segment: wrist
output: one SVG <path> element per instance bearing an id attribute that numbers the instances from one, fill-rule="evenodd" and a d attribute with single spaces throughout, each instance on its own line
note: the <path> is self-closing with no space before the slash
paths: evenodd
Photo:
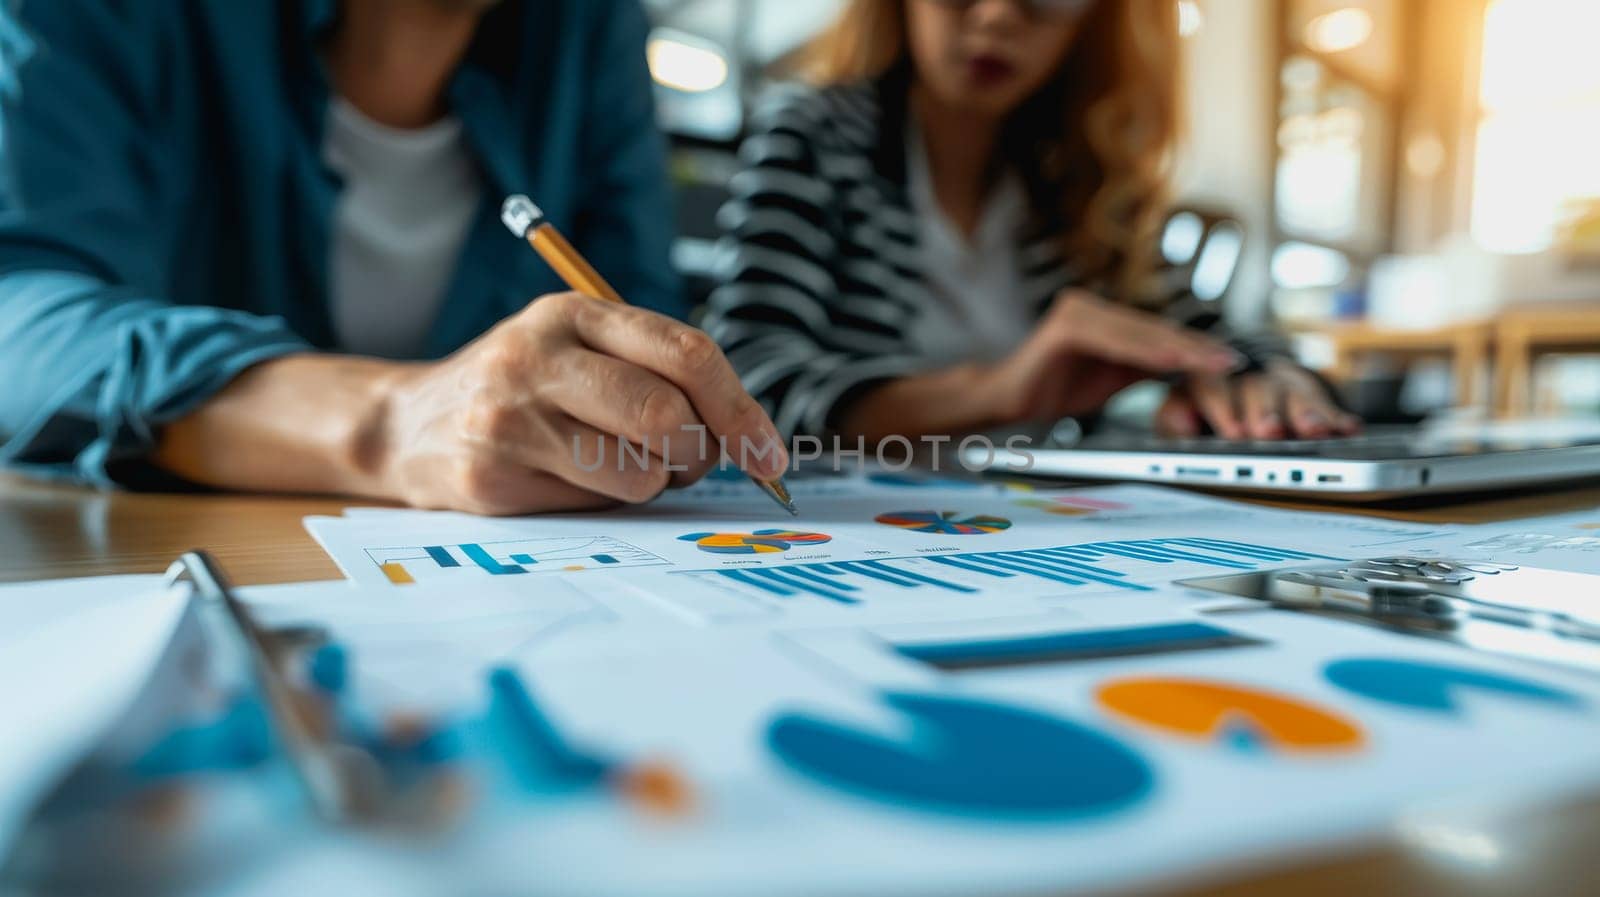
<path id="1" fill-rule="evenodd" d="M 414 364 L 361 360 L 347 381 L 351 396 L 342 404 L 348 412 L 329 445 L 329 467 L 341 481 L 336 491 L 379 498 L 399 499 L 402 494 L 392 475 L 397 447 L 405 442 L 400 432 L 400 410 L 408 406 L 407 396 L 424 366 Z"/>
<path id="2" fill-rule="evenodd" d="M 1003 374 L 988 366 L 969 363 L 888 381 L 861 395 L 846 410 L 841 419 L 840 433 L 846 437 L 861 436 L 873 441 L 893 434 L 913 439 L 932 434 L 943 435 L 981 430 L 1002 422 L 1007 394 L 1004 388 Z"/>
<path id="3" fill-rule="evenodd" d="M 1010 379 L 1002 362 L 967 364 L 953 371 L 958 377 L 956 395 L 962 396 L 971 409 L 969 415 L 976 422 L 971 429 L 982 430 L 1011 423 L 1023 416 L 1020 395 Z"/>

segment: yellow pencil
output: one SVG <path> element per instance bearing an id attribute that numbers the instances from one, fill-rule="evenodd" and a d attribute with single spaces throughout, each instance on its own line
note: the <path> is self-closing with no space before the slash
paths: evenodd
<path id="1" fill-rule="evenodd" d="M 541 209 L 526 196 L 514 195 L 505 200 L 502 207 L 502 221 L 512 233 L 526 241 L 574 291 L 596 299 L 625 304 L 623 299 L 556 229 L 544 216 Z M 758 487 L 792 515 L 798 512 L 781 477 L 769 481 L 751 477 Z"/>

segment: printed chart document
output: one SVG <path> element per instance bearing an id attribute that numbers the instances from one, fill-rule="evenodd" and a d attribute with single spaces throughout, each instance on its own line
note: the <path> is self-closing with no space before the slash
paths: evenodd
<path id="1" fill-rule="evenodd" d="M 503 520 L 456 514 L 352 509 L 346 516 L 308 519 L 307 527 L 354 583 L 402 589 L 421 583 L 492 583 L 534 591 L 559 580 L 587 589 L 629 588 L 696 624 L 812 618 L 848 611 L 856 618 L 888 615 L 909 619 L 950 611 L 983 615 L 1008 607 L 1037 610 L 1100 594 L 1136 595 L 1185 576 L 1421 550 L 1454 530 L 1341 515 L 1310 515 L 1263 509 L 1147 485 L 1070 490 L 1022 490 L 989 484 L 885 474 L 795 482 L 800 518 L 779 517 L 748 485 L 727 495 L 713 482 L 710 497 L 688 490 L 648 506 L 606 513 Z"/>
<path id="2" fill-rule="evenodd" d="M 391 612 L 428 615 L 412 598 L 507 614 L 562 614 L 561 623 L 494 655 L 524 682 L 552 731 L 595 763 L 667 762 L 692 785 L 695 810 L 679 819 L 647 820 L 605 787 L 560 785 L 561 772 L 483 788 L 496 796 L 436 860 L 452 885 L 497 894 L 537 884 L 553 894 L 1028 894 L 1087 888 L 1131 890 L 1264 856 L 1363 837 L 1461 797 L 1511 805 L 1561 799 L 1600 786 L 1600 682 L 1588 674 L 1266 607 L 1217 614 L 1217 597 L 1172 586 L 1173 578 L 1335 559 L 1452 550 L 1485 534 L 1466 529 L 1266 510 L 1149 486 L 1029 492 L 916 480 L 865 482 L 805 501 L 800 520 L 777 519 L 759 502 L 732 496 L 593 515 L 506 521 L 408 512 L 358 512 L 309 524 L 359 585 L 332 618 L 375 663 L 387 650 L 372 626 Z M 1540 763 L 1513 762 L 1535 746 Z"/>
<path id="3" fill-rule="evenodd" d="M 329 880 L 409 893 L 746 895 L 1026 894 L 1147 888 L 1164 880 L 1369 835 L 1466 795 L 1502 806 L 1557 800 L 1600 787 L 1600 679 L 1578 670 L 1486 653 L 1173 585 L 1186 577 L 1389 555 L 1442 556 L 1506 532 L 1272 510 L 1146 485 L 1039 491 L 881 471 L 792 482 L 801 517 L 782 515 L 744 479 L 715 479 L 638 509 L 519 519 L 363 508 L 306 522 L 349 581 L 241 590 L 264 625 L 324 628 L 349 665 L 336 699 L 370 732 L 424 732 L 458 748 L 447 761 L 471 798 L 456 830 L 422 845 L 319 828 L 274 812 L 196 819 L 193 887 L 165 891 L 196 894 L 225 879 L 236 893 L 278 893 Z M 688 797 L 676 811 L 645 808 L 627 785 L 639 769 L 671 770 Z M 205 835 L 262 846 L 247 870 L 216 869 Z M 1518 531 L 1570 538 L 1565 519 Z"/>

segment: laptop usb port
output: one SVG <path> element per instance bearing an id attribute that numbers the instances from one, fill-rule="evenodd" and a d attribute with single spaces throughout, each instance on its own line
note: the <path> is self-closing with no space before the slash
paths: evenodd
<path id="1" fill-rule="evenodd" d="M 1217 468 L 1208 468 L 1184 466 L 1179 466 L 1174 469 L 1177 474 L 1182 475 L 1213 477 L 1220 477 L 1221 471 Z"/>
<path id="2" fill-rule="evenodd" d="M 1246 466 L 1241 466 L 1236 468 L 1235 473 L 1236 478 L 1241 479 L 1253 478 L 1253 468 Z"/>
<path id="3" fill-rule="evenodd" d="M 1338 474 L 1320 474 L 1317 478 L 1318 483 L 1342 483 L 1344 479 L 1342 475 Z"/>

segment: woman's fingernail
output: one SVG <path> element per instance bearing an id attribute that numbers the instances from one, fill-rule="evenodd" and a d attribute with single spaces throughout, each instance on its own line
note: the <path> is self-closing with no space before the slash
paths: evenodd
<path id="1" fill-rule="evenodd" d="M 1302 415 L 1300 419 L 1300 425 L 1303 429 L 1307 429 L 1317 431 L 1325 431 L 1330 428 L 1331 422 L 1324 415 L 1314 412 L 1309 412 Z"/>
<path id="2" fill-rule="evenodd" d="M 1230 372 L 1244 367 L 1249 363 L 1245 357 L 1234 351 L 1226 349 L 1210 353 L 1209 365 L 1220 372 Z"/>

